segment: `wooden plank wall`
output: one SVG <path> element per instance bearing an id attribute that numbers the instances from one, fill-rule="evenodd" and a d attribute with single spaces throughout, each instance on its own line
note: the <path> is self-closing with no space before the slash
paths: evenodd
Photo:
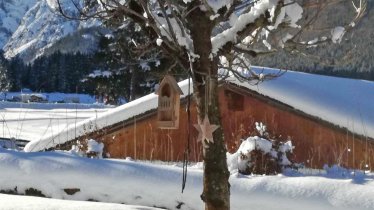
<path id="1" fill-rule="evenodd" d="M 222 120 L 228 152 L 234 152 L 238 147 L 242 139 L 255 134 L 254 127 L 255 122 L 262 122 L 266 124 L 270 132 L 277 137 L 281 135 L 284 140 L 291 139 L 295 147 L 294 153 L 296 161 L 312 168 L 320 168 L 325 164 L 340 164 L 350 167 L 364 169 L 367 163 L 372 170 L 374 166 L 374 147 L 373 140 L 366 139 L 337 128 L 327 123 L 308 117 L 304 114 L 300 113 L 285 105 L 271 101 L 252 93 L 234 88 L 230 88 L 221 88 L 219 94 Z M 186 147 L 188 124 L 184 104 L 180 110 L 180 125 L 178 130 L 162 130 L 157 128 L 157 113 L 141 121 L 136 118 L 131 120 L 130 124 L 114 132 L 109 132 L 103 137 L 106 151 L 111 157 L 118 158 L 130 157 L 135 159 L 148 160 L 181 161 Z M 201 143 L 196 142 L 197 133 L 192 124 L 197 123 L 195 105 L 191 105 L 192 123 L 191 121 L 190 161 L 202 161 Z"/>
<path id="2" fill-rule="evenodd" d="M 291 139 L 295 147 L 294 153 L 296 161 L 312 168 L 321 168 L 325 163 L 330 165 L 339 163 L 344 166 L 362 169 L 366 169 L 366 164 L 368 164 L 369 168 L 374 169 L 374 140 L 358 136 L 330 124 L 317 119 L 313 119 L 287 106 L 280 103 L 276 103 L 258 95 L 247 92 L 242 92 L 244 101 L 244 111 L 235 111 L 228 109 L 228 105 L 222 104 L 221 109 L 223 121 L 225 124 L 225 136 L 230 138 L 228 145 L 228 151 L 234 151 L 241 139 L 255 133 L 254 128 L 255 122 L 263 122 L 274 136 L 282 136 L 283 140 Z M 221 91 L 221 98 L 227 98 L 228 94 Z M 220 102 L 224 103 L 225 99 Z"/>
<path id="3" fill-rule="evenodd" d="M 180 110 L 180 120 L 179 129 L 173 129 L 169 130 L 163 129 L 158 129 L 157 124 L 157 113 L 143 120 L 137 120 L 137 118 L 133 118 L 131 124 L 126 126 L 119 130 L 108 134 L 104 138 L 105 150 L 110 153 L 110 157 L 121 158 L 130 157 L 135 159 L 148 160 L 178 161 L 182 161 L 184 153 L 187 147 L 188 133 L 188 126 L 186 108 L 183 104 Z M 201 143 L 198 143 L 196 139 L 198 133 L 192 125 L 197 122 L 196 115 L 196 109 L 191 104 L 191 122 L 190 129 L 191 133 L 190 146 L 190 160 L 195 161 L 201 161 Z"/>

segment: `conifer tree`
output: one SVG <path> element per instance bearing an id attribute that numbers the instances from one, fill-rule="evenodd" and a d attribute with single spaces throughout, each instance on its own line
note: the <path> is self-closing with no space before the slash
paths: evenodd
<path id="1" fill-rule="evenodd" d="M 6 94 L 10 89 L 10 83 L 7 69 L 2 61 L 0 61 L 0 92 L 4 95 L 3 99 L 6 100 Z"/>

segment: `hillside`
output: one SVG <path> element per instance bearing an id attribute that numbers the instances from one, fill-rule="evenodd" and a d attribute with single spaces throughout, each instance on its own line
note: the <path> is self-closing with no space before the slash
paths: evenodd
<path id="1" fill-rule="evenodd" d="M 301 53 L 290 54 L 282 50 L 270 56 L 260 57 L 253 59 L 253 64 L 256 65 L 267 66 L 276 68 L 297 69 L 300 71 L 317 72 L 333 75 L 341 75 L 349 77 L 354 77 L 353 72 L 358 72 L 359 74 L 363 74 L 363 72 L 374 72 L 374 60 L 371 58 L 374 53 L 374 10 L 374 1 L 368 1 L 368 6 L 366 14 L 362 20 L 354 29 L 354 30 L 347 33 L 340 44 L 331 44 L 323 45 L 313 48 L 309 48 L 304 51 L 305 55 L 301 55 Z M 314 27 L 317 28 L 323 28 L 325 21 L 334 23 L 334 25 L 341 25 L 345 22 L 351 21 L 346 18 L 348 10 L 351 10 L 352 5 L 349 1 L 345 7 L 335 8 L 323 17 L 323 20 Z M 345 73 L 337 72 L 335 71 L 345 71 Z"/>

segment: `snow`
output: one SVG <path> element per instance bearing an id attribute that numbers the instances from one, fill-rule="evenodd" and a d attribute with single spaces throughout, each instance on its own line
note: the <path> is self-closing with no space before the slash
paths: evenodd
<path id="1" fill-rule="evenodd" d="M 4 54 L 6 58 L 11 58 L 31 48 L 37 48 L 37 56 L 42 55 L 45 49 L 50 43 L 58 41 L 62 36 L 66 36 L 72 32 L 74 28 L 78 27 L 78 21 L 64 20 L 63 21 L 63 17 L 57 15 L 52 11 L 50 6 L 52 1 L 39 1 L 27 12 L 23 18 L 22 22 L 4 47 L 5 54 Z"/>
<path id="2" fill-rule="evenodd" d="M 250 11 L 246 12 L 237 12 L 230 16 L 229 21 L 231 27 L 218 34 L 211 38 L 212 46 L 212 53 L 217 54 L 219 50 L 229 42 L 236 44 L 238 41 L 238 35 L 248 24 L 252 23 L 267 11 L 269 11 L 271 16 L 268 21 L 272 24 L 267 27 L 267 30 L 263 29 L 264 35 L 262 42 L 269 50 L 273 49 L 267 40 L 269 32 L 278 28 L 279 24 L 283 23 L 287 23 L 289 27 L 300 28 L 300 27 L 297 23 L 302 17 L 303 9 L 297 2 L 289 0 L 284 0 L 284 7 L 280 8 L 280 11 L 277 11 L 278 0 L 263 0 L 261 1 L 253 1 L 253 6 L 250 7 Z M 216 12 L 221 8 L 225 6 L 229 8 L 233 1 L 227 0 L 210 0 L 212 1 L 207 1 L 208 5 Z M 283 39 L 283 43 L 281 40 L 280 46 L 283 46 L 285 41 L 288 41 Z M 248 38 L 245 38 L 245 42 L 249 42 Z M 254 29 L 255 32 L 259 29 Z M 289 37 L 285 37 L 286 39 Z"/>
<path id="3" fill-rule="evenodd" d="M 171 18 L 167 20 L 167 19 L 163 17 L 158 15 L 158 13 L 155 9 L 154 11 L 150 11 L 153 19 L 155 20 L 162 36 L 167 38 L 168 40 L 173 41 L 175 41 L 172 39 L 176 38 L 177 43 L 181 46 L 184 46 L 188 50 L 190 54 L 193 54 L 193 46 L 192 41 L 190 36 L 184 28 L 180 26 L 175 18 Z M 156 41 L 157 45 L 162 44 L 161 40 L 157 40 Z M 161 37 L 157 38 L 161 39 Z M 171 35 L 175 35 L 175 38 L 174 36 Z M 165 11 L 168 12 L 170 11 Z"/>
<path id="4" fill-rule="evenodd" d="M 270 11 L 271 17 L 269 21 L 273 21 L 278 2 L 277 0 L 264 0 L 255 2 L 254 5 L 249 12 L 241 14 L 237 18 L 235 13 L 233 17 L 230 17 L 230 23 L 231 27 L 211 38 L 212 46 L 212 53 L 215 54 L 228 42 L 236 42 L 237 40 L 238 33 L 244 29 L 248 24 L 252 23 L 266 11 Z M 284 3 L 288 6 L 282 7 L 272 26 L 267 27 L 270 30 L 275 30 L 281 22 L 287 22 L 290 27 L 301 27 L 297 23 L 302 17 L 303 10 L 301 6 L 297 3 L 290 0 L 286 0 Z M 212 0 L 207 3 L 212 7 L 215 12 L 220 8 L 227 5 L 229 5 L 233 2 L 226 0 Z M 263 44 L 270 50 L 272 48 L 270 44 L 266 41 L 267 35 L 266 35 L 264 40 L 262 40 Z"/>
<path id="5" fill-rule="evenodd" d="M 257 136 L 253 137 L 250 137 L 246 140 L 242 142 L 241 146 L 240 146 L 238 151 L 243 153 L 247 153 L 256 149 L 256 148 L 264 152 L 265 153 L 270 153 L 272 148 L 272 143 L 266 139 L 261 138 Z"/>
<path id="6" fill-rule="evenodd" d="M 112 72 L 109 71 L 95 70 L 87 76 L 90 78 L 95 78 L 99 77 L 108 78 L 112 76 Z"/>
<path id="7" fill-rule="evenodd" d="M 71 201 L 54 199 L 34 197 L 26 196 L 12 195 L 0 194 L 0 204 L 1 202 L 0 210 L 155 210 L 159 208 L 154 208 L 142 206 L 137 206 L 118 204 L 103 203 L 83 201 Z"/>
<path id="8" fill-rule="evenodd" d="M 297 28 L 300 27 L 297 23 L 302 17 L 303 9 L 297 2 L 289 0 L 286 0 L 285 3 L 285 4 L 289 4 L 285 7 L 284 7 L 286 15 L 287 13 L 287 17 L 286 21 L 288 22 L 289 21 L 290 26 L 293 27 Z"/>
<path id="9" fill-rule="evenodd" d="M 265 126 L 262 122 L 258 123 L 260 122 L 255 122 L 255 126 L 257 131 L 258 131 L 261 136 L 264 136 L 266 133 L 266 124 Z"/>
<path id="10" fill-rule="evenodd" d="M 104 202 L 125 203 L 134 205 L 155 206 L 166 207 L 173 210 L 183 196 L 184 200 L 195 209 L 201 209 L 203 203 L 194 201 L 194 197 L 198 198 L 201 188 L 201 171 L 195 172 L 191 171 L 190 176 L 196 173 L 199 175 L 190 178 L 191 183 L 197 183 L 197 189 L 186 190 L 184 195 L 180 194 L 180 186 L 181 168 L 169 166 L 158 166 L 150 164 L 138 163 L 127 160 L 113 160 L 93 159 L 83 158 L 69 153 L 63 152 L 26 153 L 3 150 L 0 153 L 0 167 L 1 171 L 0 180 L 0 189 L 14 189 L 16 185 L 18 192 L 24 192 L 25 189 L 33 187 L 43 192 L 46 196 L 60 199 L 81 200 L 85 200 L 92 199 Z M 79 188 L 80 191 L 73 195 L 68 195 L 62 190 L 66 188 Z"/>
<path id="11" fill-rule="evenodd" d="M 13 33 L 18 27 L 21 22 L 22 18 L 29 8 L 35 5 L 36 1 L 34 0 L 26 0 L 28 1 L 20 0 L 14 0 L 10 1 L 0 1 L 2 2 L 0 8 L 0 48 L 1 50 Z"/>
<path id="12" fill-rule="evenodd" d="M 17 190 L 20 194 L 31 187 L 39 190 L 48 197 L 59 199 L 84 201 L 90 199 L 94 199 L 102 202 L 123 203 L 135 205 L 164 207 L 168 209 L 176 209 L 177 205 L 183 202 L 181 209 L 203 209 L 203 203 L 199 196 L 202 191 L 202 172 L 201 164 L 189 166 L 186 189 L 181 195 L 182 167 L 177 165 L 168 165 L 145 163 L 133 161 L 129 158 L 125 160 L 107 159 L 92 159 L 79 157 L 68 152 L 50 152 L 28 153 L 0 149 L 0 190 L 13 190 L 17 185 Z M 269 210 L 282 209 L 297 210 L 301 209 L 310 210 L 357 210 L 374 209 L 374 174 L 364 174 L 358 171 L 354 175 L 335 169 L 325 171 L 317 172 L 313 175 L 308 175 L 307 171 L 294 172 L 288 171 L 283 174 L 272 176 L 246 176 L 236 173 L 232 173 L 229 179 L 231 187 L 231 209 L 238 209 Z M 64 204 L 68 209 L 76 205 L 96 205 L 92 204 L 42 199 L 36 199 L 37 204 L 41 202 L 52 202 L 51 205 L 57 205 L 57 209 Z M 63 191 L 67 188 L 79 188 L 80 191 L 72 195 L 68 195 Z M 12 203 L 22 208 L 23 202 Z M 5 198 L 7 205 L 11 205 L 7 200 L 12 198 Z M 0 200 L 5 197 L 0 195 Z"/>
<path id="13" fill-rule="evenodd" d="M 344 35 L 346 31 L 344 27 L 338 26 L 331 30 L 331 32 L 332 38 L 331 38 L 333 43 L 335 43 L 339 44 L 341 42 Z"/>
<path id="14" fill-rule="evenodd" d="M 237 33 L 244 29 L 249 23 L 253 23 L 258 17 L 263 14 L 270 9 L 275 7 L 277 5 L 278 1 L 279 0 L 266 0 L 262 1 L 256 2 L 249 12 L 240 15 L 237 19 L 235 23 L 231 28 L 227 29 L 222 32 L 211 38 L 212 46 L 212 52 L 213 54 L 217 54 L 217 53 L 226 43 L 235 41 L 237 37 Z"/>
<path id="15" fill-rule="evenodd" d="M 63 102 L 65 99 L 70 98 L 77 98 L 79 101 L 79 103 L 86 104 L 92 104 L 96 102 L 95 97 L 87 94 L 67 93 L 54 92 L 50 93 L 32 93 L 32 91 L 27 89 L 24 89 L 20 92 L 7 92 L 6 94 L 6 98 L 4 92 L 0 92 L 0 100 L 10 100 L 14 97 L 19 97 L 23 95 L 32 95 L 30 94 L 37 95 L 42 96 L 42 97 L 47 99 L 49 103 Z M 14 108 L 13 103 L 11 103 L 7 105 L 11 105 Z M 2 107 L 6 104 L 2 104 L 1 108 Z M 31 105 L 24 105 L 27 106 L 33 106 Z"/>
<path id="16" fill-rule="evenodd" d="M 289 160 L 286 154 L 288 152 L 292 152 L 294 148 L 291 141 L 286 141 L 285 143 L 282 141 L 279 142 L 278 148 L 273 144 L 275 140 L 267 139 L 266 126 L 261 123 L 256 122 L 256 128 L 259 134 L 264 137 L 255 136 L 251 136 L 246 139 L 242 141 L 237 151 L 231 154 L 229 153 L 226 154 L 229 172 L 234 173 L 240 171 L 244 171 L 253 164 L 251 161 L 251 153 L 255 150 L 259 150 L 263 152 L 263 154 L 269 154 L 272 158 L 278 159 L 278 155 L 282 155 L 281 156 L 279 164 L 283 166 L 289 166 L 292 164 Z M 280 151 L 283 154 L 279 154 Z"/>
<path id="17" fill-rule="evenodd" d="M 38 140 L 28 143 L 25 148 L 25 151 L 39 151 L 45 148 L 49 148 L 65 142 L 91 131 L 86 129 L 88 128 L 99 129 L 104 128 L 110 125 L 126 120 L 131 119 L 136 116 L 146 112 L 153 109 L 156 109 L 158 105 L 158 96 L 153 93 L 118 107 L 112 109 L 104 113 L 99 114 L 89 119 L 84 120 L 76 124 L 73 124 L 64 128 L 60 133 L 49 133 Z M 188 95 L 188 80 L 181 81 L 179 84 L 184 94 L 180 97 L 182 98 Z M 191 93 L 192 91 L 192 85 L 191 87 Z"/>
<path id="18" fill-rule="evenodd" d="M 53 10 L 57 11 L 58 7 L 58 3 L 57 0 L 46 0 L 48 6 Z"/>
<path id="19" fill-rule="evenodd" d="M 266 46 L 268 50 L 271 50 L 272 48 L 271 44 L 266 41 L 268 40 L 264 40 L 262 41 L 265 46 L 265 48 Z"/>
<path id="20" fill-rule="evenodd" d="M 303 112 L 339 126 L 347 129 L 355 133 L 374 138 L 374 111 L 373 107 L 374 103 L 374 82 L 361 80 L 341 78 L 304 73 L 291 71 L 287 71 L 284 75 L 272 80 L 259 83 L 259 85 L 253 85 L 241 82 L 233 78 L 229 82 L 249 89 L 289 105 Z M 266 73 L 277 73 L 280 69 L 274 69 L 259 67 L 253 67 L 254 71 Z"/>
<path id="21" fill-rule="evenodd" d="M 228 168 L 231 173 L 236 172 L 239 170 L 243 171 L 247 168 L 248 164 L 248 160 L 242 160 L 241 155 L 246 155 L 248 154 L 257 148 L 265 153 L 270 153 L 272 149 L 272 143 L 269 141 L 265 139 L 256 136 L 254 137 L 250 137 L 243 141 L 242 142 L 237 151 L 238 152 L 232 153 L 234 154 L 227 153 L 227 158 Z"/>
<path id="22" fill-rule="evenodd" d="M 75 43 L 74 45 L 70 43 L 77 39 L 80 34 L 76 34 L 79 30 L 100 25 L 98 20 L 79 21 L 67 19 L 60 15 L 58 15 L 56 10 L 58 6 L 55 0 L 42 0 L 38 1 L 32 0 L 28 0 L 29 4 L 28 11 L 23 12 L 19 19 L 17 27 L 10 33 L 11 37 L 8 39 L 3 48 L 5 57 L 9 59 L 19 55 L 25 62 L 31 62 L 38 57 L 44 55 L 52 53 L 57 47 L 63 54 L 70 51 L 74 52 L 79 51 L 83 53 L 89 52 L 97 47 L 97 40 L 89 40 L 83 41 L 84 37 L 80 39 L 78 45 Z M 68 0 L 62 0 L 61 3 L 65 9 L 65 13 L 71 16 L 77 13 L 72 1 Z M 68 37 L 63 44 L 65 46 L 52 47 L 57 43 L 66 37 Z M 74 39 L 73 35 L 77 35 Z M 90 43 L 89 45 L 85 43 Z"/>
<path id="23" fill-rule="evenodd" d="M 2 25 L 4 26 L 4 27 L 10 31 L 14 31 L 17 28 L 18 24 L 17 20 L 16 20 L 12 17 L 6 17 L 1 20 L 6 23 Z"/>
<path id="24" fill-rule="evenodd" d="M 89 139 L 91 140 L 88 140 L 87 145 L 88 149 L 87 147 L 87 152 L 94 152 L 98 153 L 98 157 L 102 157 L 103 150 L 104 148 L 104 144 L 102 143 L 100 143 L 93 139 Z"/>
<path id="25" fill-rule="evenodd" d="M 0 102 L 0 137 L 7 138 L 13 138 L 31 141 L 38 140 L 49 134 L 55 135 L 68 126 L 73 125 L 81 121 L 95 116 L 110 109 L 111 108 L 100 105 L 74 104 L 55 104 L 33 103 L 29 104 L 10 102 Z"/>
<path id="26" fill-rule="evenodd" d="M 159 46 L 161 46 L 163 41 L 162 39 L 158 38 L 157 37 L 156 44 Z"/>
<path id="27" fill-rule="evenodd" d="M 293 146 L 291 141 L 288 141 L 282 145 L 280 145 L 279 151 L 284 152 L 290 151 L 292 152 L 294 148 L 294 146 Z"/>
<path id="28" fill-rule="evenodd" d="M 249 89 L 289 105 L 298 110 L 359 134 L 374 138 L 374 111 L 373 107 L 374 95 L 372 92 L 374 89 L 374 82 L 317 75 L 310 74 L 291 71 L 287 71 L 284 75 L 276 79 L 262 82 L 255 86 L 245 82 L 241 82 L 233 77 L 228 78 L 227 82 Z M 120 122 L 127 120 L 146 112 L 157 108 L 157 95 L 151 94 L 113 109 L 107 112 L 66 127 L 59 133 L 50 133 L 35 141 L 31 142 L 25 147 L 25 151 L 38 151 L 55 146 L 57 143 L 63 143 L 88 132 L 85 128 L 94 126 L 99 129 Z M 185 97 L 188 92 L 188 79 L 178 83 L 184 93 L 181 98 Z M 276 73 L 280 70 L 258 67 L 252 67 L 259 72 L 268 73 Z"/>
<path id="29" fill-rule="evenodd" d="M 283 48 L 284 48 L 284 44 L 289 40 L 293 38 L 293 35 L 289 34 L 291 33 L 286 33 L 286 35 L 284 35 L 280 41 L 279 46 Z"/>

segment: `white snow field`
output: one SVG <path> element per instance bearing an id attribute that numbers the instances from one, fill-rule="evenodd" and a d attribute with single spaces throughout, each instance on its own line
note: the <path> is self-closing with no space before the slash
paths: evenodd
<path id="1" fill-rule="evenodd" d="M 278 101 L 282 102 L 310 115 L 347 129 L 355 133 L 374 138 L 374 82 L 361 80 L 349 79 L 318 75 L 291 71 L 287 71 L 284 75 L 272 80 L 262 82 L 257 85 L 253 85 L 247 82 L 241 82 L 232 76 L 226 79 L 227 82 L 233 84 L 252 90 Z M 49 134 L 44 136 L 38 140 L 31 142 L 25 147 L 25 151 L 38 151 L 55 146 L 60 143 L 74 139 L 77 133 L 83 134 L 90 125 L 95 124 L 97 128 L 103 128 L 109 125 L 123 121 L 151 110 L 157 108 L 157 96 L 153 93 L 113 109 L 96 117 L 84 120 L 76 124 L 70 126 L 58 133 Z M 260 67 L 253 67 L 259 74 L 264 73 L 276 73 L 280 70 Z M 181 98 L 188 96 L 188 79 L 178 83 L 184 94 Z"/>
<path id="2" fill-rule="evenodd" d="M 0 210 L 155 210 L 159 208 L 155 208 L 140 206 L 135 206 L 119 204 L 105 203 L 94 202 L 82 201 L 71 201 L 54 199 L 34 197 L 26 196 L 12 195 L 0 194 Z"/>
<path id="3" fill-rule="evenodd" d="M 0 138 L 11 138 L 13 137 L 17 139 L 32 141 L 40 139 L 47 135 L 54 135 L 60 132 L 68 126 L 70 125 L 74 125 L 83 120 L 90 118 L 94 118 L 101 113 L 105 112 L 111 108 L 100 105 L 74 104 L 49 104 L 39 103 L 26 104 L 10 102 L 0 102 Z M 59 142 L 59 139 L 55 140 Z"/>
<path id="4" fill-rule="evenodd" d="M 92 159 L 80 157 L 68 152 L 41 152 L 29 153 L 0 149 L 0 190 L 12 190 L 16 188 L 18 193 L 22 193 L 29 188 L 34 188 L 39 190 L 48 197 L 59 199 L 79 200 L 84 201 L 92 199 L 104 202 L 123 203 L 132 205 L 153 206 L 174 209 L 179 205 L 181 209 L 196 210 L 203 209 L 203 202 L 199 199 L 202 191 L 202 170 L 201 163 L 189 168 L 185 192 L 181 195 L 182 167 L 175 165 L 166 165 L 137 162 L 129 159 L 124 160 L 106 159 Z M 335 210 L 355 210 L 374 209 L 374 174 L 365 174 L 357 172 L 355 176 L 351 175 L 345 171 L 334 170 L 324 175 L 305 175 L 301 173 L 291 172 L 275 176 L 246 176 L 233 172 L 230 177 L 231 191 L 231 209 L 236 210 L 250 209 L 255 210 Z M 77 188 L 81 191 L 69 196 L 63 191 L 67 188 Z"/>

